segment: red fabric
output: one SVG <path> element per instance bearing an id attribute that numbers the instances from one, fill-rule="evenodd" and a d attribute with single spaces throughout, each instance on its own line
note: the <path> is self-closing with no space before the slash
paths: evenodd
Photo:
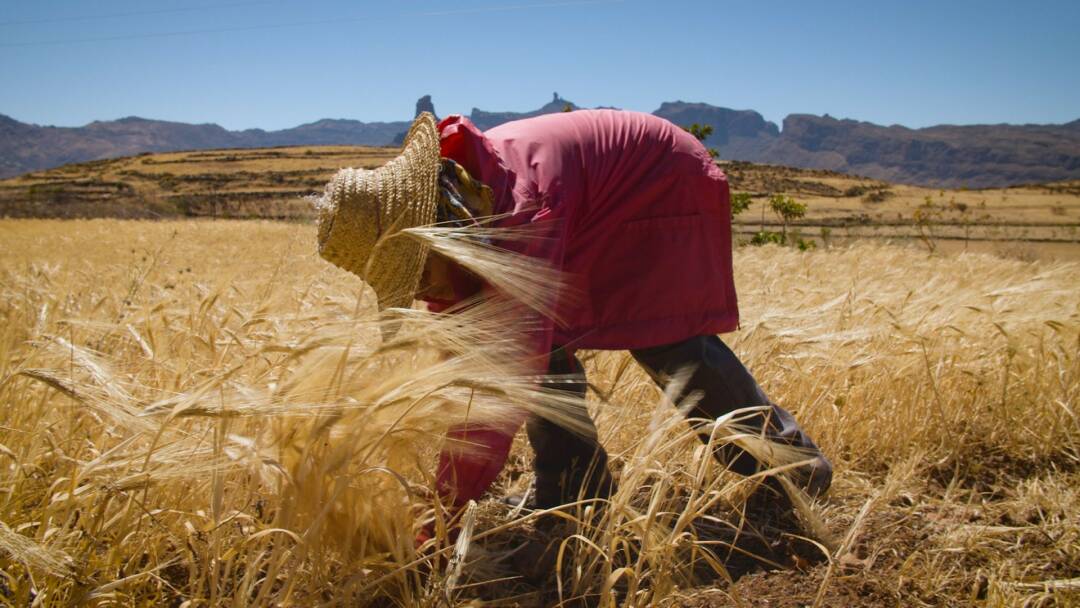
<path id="1" fill-rule="evenodd" d="M 456 265 L 449 265 L 446 278 L 454 295 L 454 300 L 446 300 L 430 297 L 424 298 L 430 312 L 443 312 L 462 301 L 477 293 L 484 287 L 484 283 L 475 276 Z"/>
<path id="2" fill-rule="evenodd" d="M 738 325 L 738 314 L 731 264 L 730 198 L 726 177 L 695 138 L 666 120 L 644 113 L 607 110 L 580 110 L 511 122 L 482 133 L 465 117 L 453 115 L 441 121 L 442 154 L 462 164 L 470 174 L 492 187 L 496 197 L 496 213 L 512 213 L 509 224 L 533 223 L 554 239 L 532 245 L 524 252 L 541 258 L 569 274 L 581 300 L 562 299 L 558 312 L 567 325 L 552 328 L 554 343 L 579 348 L 624 349 L 657 346 L 693 336 L 731 331 Z"/>
<path id="3" fill-rule="evenodd" d="M 509 453 L 516 428 L 510 430 L 505 428 L 497 429 L 474 424 L 455 427 L 447 435 L 448 440 L 459 442 L 455 447 L 443 450 L 440 456 L 437 472 L 437 488 L 441 495 L 450 499 L 455 507 L 462 507 L 471 499 L 475 499 L 483 494 L 499 474 Z"/>
<path id="4" fill-rule="evenodd" d="M 495 194 L 495 212 L 511 214 L 505 225 L 531 224 L 550 239 L 531 241 L 518 251 L 544 260 L 567 274 L 573 288 L 558 296 L 557 303 L 561 327 L 549 321 L 537 345 L 546 352 L 552 343 L 570 348 L 627 349 L 651 347 L 695 336 L 733 331 L 739 323 L 731 260 L 730 198 L 727 180 L 701 143 L 673 123 L 645 113 L 607 110 L 578 110 L 511 122 L 482 133 L 465 117 L 453 115 L 440 122 L 442 155 L 460 163 L 471 175 L 490 186 Z M 491 436 L 485 462 L 443 456 L 439 480 L 461 501 L 479 497 L 503 465 L 511 438 Z"/>

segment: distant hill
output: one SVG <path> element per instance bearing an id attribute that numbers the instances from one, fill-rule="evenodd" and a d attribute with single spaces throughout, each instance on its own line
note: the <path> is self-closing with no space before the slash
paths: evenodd
<path id="1" fill-rule="evenodd" d="M 113 121 L 95 121 L 83 127 L 45 127 L 18 122 L 0 114 L 0 177 L 8 177 L 32 171 L 51 168 L 70 163 L 128 156 L 142 153 L 231 148 L 253 148 L 294 145 L 390 145 L 395 136 L 408 128 L 410 121 L 364 123 L 360 121 L 341 119 L 325 119 L 284 130 L 268 131 L 257 129 L 230 131 L 215 124 L 192 124 L 128 117 Z"/>
<path id="2" fill-rule="evenodd" d="M 765 120 L 760 113 L 750 110 L 734 110 L 701 103 L 664 102 L 654 114 L 684 127 L 695 123 L 713 126 L 713 132 L 706 143 L 721 152 L 721 157 L 725 159 L 739 160 L 760 159 L 767 148 L 779 135 L 779 130 L 776 124 Z"/>
<path id="3" fill-rule="evenodd" d="M 472 108 L 469 118 L 480 130 L 486 130 L 510 121 L 533 117 L 538 115 L 561 112 L 568 107 L 573 110 L 580 109 L 576 105 L 560 97 L 557 92 L 552 95 L 554 99 L 535 111 L 521 113 L 504 111 L 505 112 L 493 112 Z"/>
<path id="4" fill-rule="evenodd" d="M 707 124 L 715 129 L 706 143 L 719 151 L 721 158 L 812 169 L 824 169 L 894 182 L 934 187 L 999 187 L 1027 183 L 1043 183 L 1080 178 L 1080 120 L 1062 125 L 982 125 L 960 126 L 946 125 L 917 129 L 803 114 L 788 115 L 781 130 L 756 112 L 731 110 L 700 103 L 666 102 L 654 113 L 680 125 Z"/>
<path id="5" fill-rule="evenodd" d="M 796 164 L 803 167 L 828 169 L 897 182 L 946 187 L 990 187 L 1067 180 L 1080 176 L 1080 130 L 1077 121 L 1064 125 L 1007 125 L 939 126 L 913 130 L 900 126 L 884 127 L 870 123 L 807 115 L 791 115 L 785 121 L 781 136 L 759 159 L 778 164 Z"/>
<path id="6" fill-rule="evenodd" d="M 842 172 L 902 183 L 934 187 L 998 187 L 1026 183 L 1042 183 L 1080 178 L 1080 120 L 1062 125 L 946 125 L 917 129 L 802 114 L 788 115 L 782 129 L 753 110 L 733 110 L 704 103 L 665 102 L 653 113 L 680 125 L 707 124 L 715 129 L 706 143 L 720 151 L 720 158 Z M 189 124 L 132 117 L 111 121 L 97 121 L 82 127 L 55 127 L 26 124 L 0 114 L 0 178 L 67 164 L 150 152 L 305 145 L 349 145 L 386 146 L 400 144 L 411 121 L 370 122 L 346 119 L 325 119 L 276 132 L 254 129 L 233 132 L 214 124 Z M 580 107 L 554 93 L 552 100 L 532 112 L 488 111 L 474 107 L 469 117 L 482 131 L 513 120 Z M 416 112 L 436 110 L 429 95 L 418 100 Z"/>

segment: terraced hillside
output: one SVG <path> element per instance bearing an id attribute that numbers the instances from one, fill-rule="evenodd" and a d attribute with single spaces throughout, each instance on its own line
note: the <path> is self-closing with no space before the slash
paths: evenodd
<path id="1" fill-rule="evenodd" d="M 735 192 L 749 192 L 755 202 L 736 219 L 736 231 L 746 238 L 761 230 L 779 230 L 780 220 L 768 207 L 767 198 L 776 193 L 786 194 L 807 205 L 806 216 L 789 227 L 797 236 L 821 245 L 867 239 L 909 242 L 931 249 L 978 251 L 1023 258 L 1043 257 L 1073 259 L 1080 258 L 1080 181 L 1028 185 L 996 189 L 935 189 L 896 184 L 833 172 L 736 162 L 723 164 Z"/>
<path id="2" fill-rule="evenodd" d="M 304 197 L 320 191 L 333 173 L 341 167 L 376 167 L 397 153 L 394 148 L 326 146 L 200 151 L 154 154 L 74 164 L 0 181 L 0 215 L 15 217 L 86 218 L 93 217 L 142 218 L 193 217 L 301 219 L 313 215 Z"/>
<path id="3" fill-rule="evenodd" d="M 768 199 L 775 194 L 786 194 L 809 206 L 807 215 L 786 228 L 797 238 L 820 245 L 866 239 L 902 241 L 932 249 L 974 250 L 1027 258 L 1037 257 L 1080 258 L 1080 181 L 996 189 L 932 189 L 897 184 L 833 172 L 739 162 L 723 162 L 734 191 L 751 194 L 753 202 L 748 210 L 736 218 L 736 233 L 743 242 L 762 230 L 780 230 L 780 218 L 769 209 Z M 187 217 L 310 220 L 314 213 L 304 197 L 318 193 L 333 173 L 341 167 L 377 167 L 397 153 L 393 147 L 328 146 L 214 150 L 155 154 L 75 164 L 0 181 L 0 216 L 62 218 L 160 218 Z"/>

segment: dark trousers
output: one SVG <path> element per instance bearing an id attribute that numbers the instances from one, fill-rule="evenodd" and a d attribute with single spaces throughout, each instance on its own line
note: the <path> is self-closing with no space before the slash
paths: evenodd
<path id="1" fill-rule="evenodd" d="M 717 336 L 695 337 L 669 345 L 633 350 L 631 354 L 663 389 L 679 371 L 690 370 L 690 375 L 678 400 L 695 393 L 699 400 L 687 416 L 694 419 L 713 420 L 734 410 L 767 405 L 767 410 L 749 416 L 739 423 L 771 440 L 805 449 L 814 459 L 815 464 L 804 471 L 802 485 L 814 494 L 823 493 L 831 481 L 832 468 L 813 441 L 800 428 L 792 415 L 769 400 L 752 376 L 735 355 Z M 586 411 L 578 413 L 591 432 L 579 435 L 539 416 L 531 416 L 527 422 L 528 437 L 535 452 L 536 492 L 537 505 L 546 508 L 576 500 L 578 495 L 606 497 L 614 487 L 607 466 L 607 454 L 597 441 L 595 428 Z M 583 367 L 577 357 L 562 349 L 556 349 L 551 356 L 549 375 L 580 375 L 580 380 L 548 387 L 574 392 L 584 397 L 586 386 Z M 752 455 L 732 444 L 722 444 L 715 453 L 716 458 L 731 470 L 742 475 L 753 475 L 763 466 Z M 704 429 L 699 435 L 704 443 L 709 441 L 708 431 Z"/>

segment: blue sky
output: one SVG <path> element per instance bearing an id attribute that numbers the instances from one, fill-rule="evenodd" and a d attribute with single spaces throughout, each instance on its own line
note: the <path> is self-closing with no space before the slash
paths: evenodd
<path id="1" fill-rule="evenodd" d="M 610 105 L 647 112 L 676 99 L 758 111 L 777 123 L 788 113 L 810 113 L 916 127 L 945 123 L 1061 123 L 1080 117 L 1080 1 L 820 1 L 489 0 L 352 2 L 333 0 L 171 0 L 147 1 L 1 0 L 0 11 L 0 112 L 22 121 L 67 126 L 131 115 L 189 122 L 215 122 L 229 128 L 284 128 L 326 117 L 371 121 L 409 119 L 418 96 L 431 93 L 440 115 L 482 109 L 527 111 L 550 100 L 552 91 L 583 106 Z"/>

